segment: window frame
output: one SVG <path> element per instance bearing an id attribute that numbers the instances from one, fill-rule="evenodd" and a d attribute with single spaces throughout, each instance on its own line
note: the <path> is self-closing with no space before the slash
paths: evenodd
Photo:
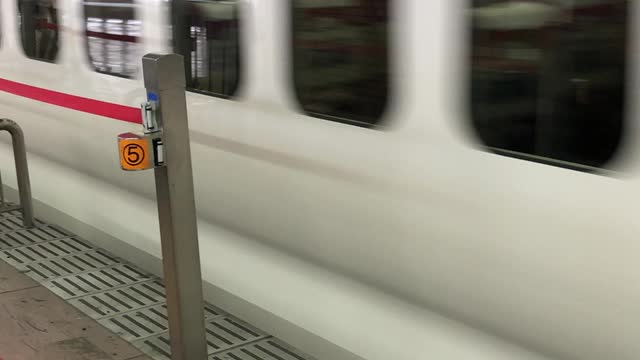
<path id="1" fill-rule="evenodd" d="M 473 61 L 475 30 L 473 21 L 467 14 L 467 10 L 474 8 L 474 0 L 468 0 L 461 6 L 460 17 L 465 28 L 464 32 L 466 36 L 464 59 L 461 63 L 460 75 L 458 78 L 464 86 L 460 88 L 466 111 L 465 122 L 465 127 L 471 129 L 477 145 L 487 153 L 505 158 L 551 166 L 558 168 L 597 175 L 610 176 L 619 172 L 616 163 L 626 145 L 625 141 L 628 135 L 632 106 L 631 100 L 633 80 L 630 76 L 634 73 L 633 63 L 630 59 L 630 55 L 634 49 L 633 43 L 635 35 L 633 31 L 633 8 L 634 4 L 628 1 L 625 16 L 624 68 L 622 70 L 624 74 L 622 87 L 624 92 L 621 99 L 622 103 L 620 126 L 620 133 L 613 149 L 606 160 L 601 165 L 596 166 L 550 157 L 496 147 L 488 144 L 485 138 L 481 135 L 473 114 L 473 72 L 474 66 Z"/>
<path id="2" fill-rule="evenodd" d="M 393 35 L 394 31 L 393 23 L 394 17 L 393 8 L 394 0 L 386 0 L 387 4 L 387 17 L 385 43 L 386 68 L 387 68 L 385 79 L 387 92 L 384 97 L 384 104 L 380 113 L 376 118 L 376 122 L 369 122 L 325 114 L 307 110 L 303 104 L 300 97 L 296 80 L 295 61 L 295 31 L 296 27 L 295 18 L 295 0 L 287 0 L 289 13 L 288 15 L 289 25 L 288 29 L 289 39 L 288 54 L 289 52 L 289 81 L 296 106 L 301 113 L 310 117 L 358 127 L 368 129 L 379 129 L 387 125 L 387 118 L 394 93 L 394 77 L 392 76 L 393 64 L 393 47 L 394 39 Z"/>
<path id="3" fill-rule="evenodd" d="M 25 57 L 31 60 L 43 62 L 51 64 L 57 64 L 60 57 L 60 53 L 62 50 L 61 42 L 62 38 L 60 31 L 61 23 L 60 21 L 59 10 L 62 7 L 60 3 L 65 0 L 55 0 L 55 12 L 56 10 L 55 24 L 57 28 L 55 29 L 56 45 L 57 48 L 54 56 L 51 60 L 30 55 L 28 53 L 24 35 L 25 21 L 24 22 L 25 17 L 22 11 L 23 0 L 15 0 L 17 20 L 16 25 L 18 32 L 20 47 Z M 35 35 L 36 30 L 35 26 L 32 31 Z M 34 49 L 35 47 L 35 40 L 34 42 Z"/>
<path id="4" fill-rule="evenodd" d="M 193 88 L 189 86 L 190 76 L 187 75 L 192 72 L 191 61 L 191 57 L 184 56 L 182 51 L 178 51 L 177 42 L 176 19 L 179 19 L 181 24 L 185 21 L 185 16 L 180 16 L 186 12 L 178 12 L 174 11 L 178 4 L 185 6 L 190 0 L 165 0 L 168 2 L 169 22 L 171 29 L 168 33 L 172 36 L 169 43 L 169 47 L 174 53 L 182 55 L 184 60 L 186 87 L 186 91 L 206 96 L 229 100 L 233 100 L 237 98 L 241 87 L 244 81 L 244 73 L 245 67 L 243 59 L 243 55 L 246 51 L 243 47 L 243 38 L 242 31 L 243 17 L 242 2 L 238 0 L 234 0 L 234 19 L 237 23 L 235 40 L 237 52 L 236 67 L 237 71 L 236 78 L 232 91 L 228 94 L 219 93 Z M 224 0 L 212 0 L 209 2 L 224 2 Z M 209 0 L 200 0 L 204 2 Z"/>
<path id="5" fill-rule="evenodd" d="M 136 79 L 139 75 L 141 71 L 141 64 L 137 64 L 134 71 L 129 75 L 98 70 L 92 58 L 89 46 L 88 25 L 88 19 L 86 11 L 87 6 L 85 2 L 90 0 L 81 0 L 80 5 L 82 9 L 83 34 L 82 35 L 84 39 L 86 57 L 89 65 L 92 71 L 99 74 L 126 79 Z M 142 21 L 143 10 L 139 1 L 137 0 L 131 0 L 134 16 L 131 20 L 140 20 L 140 36 L 138 37 L 138 41 L 134 42 L 142 51 L 138 51 L 137 55 L 141 58 L 144 54 L 144 24 Z M 102 40 L 108 40 L 107 38 Z"/>

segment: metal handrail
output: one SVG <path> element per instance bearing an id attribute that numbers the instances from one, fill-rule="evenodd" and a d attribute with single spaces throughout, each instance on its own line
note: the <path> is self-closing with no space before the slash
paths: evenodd
<path id="1" fill-rule="evenodd" d="M 0 131 L 7 131 L 11 134 L 12 140 L 16 172 L 20 202 L 23 218 L 23 225 L 26 227 L 33 227 L 34 223 L 33 208 L 27 160 L 26 149 L 23 131 L 14 121 L 7 119 L 0 119 Z"/>

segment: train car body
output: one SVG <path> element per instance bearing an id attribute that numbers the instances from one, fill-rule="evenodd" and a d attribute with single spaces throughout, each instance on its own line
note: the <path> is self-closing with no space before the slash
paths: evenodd
<path id="1" fill-rule="evenodd" d="M 204 280 L 364 359 L 638 359 L 640 344 L 637 340 L 640 290 L 637 260 L 640 222 L 634 220 L 640 195 L 636 95 L 639 85 L 634 54 L 640 39 L 640 9 L 634 2 L 628 6 L 628 49 L 623 137 L 606 170 L 584 171 L 487 152 L 472 122 L 468 93 L 471 44 L 469 3 L 465 1 L 389 0 L 389 97 L 379 127 L 369 128 L 316 118 L 302 111 L 292 82 L 290 3 L 278 0 L 246 1 L 240 3 L 240 80 L 231 100 L 188 91 L 187 95 Z M 82 0 L 58 1 L 59 50 L 54 63 L 27 58 L 21 40 L 17 1 L 1 2 L 0 115 L 18 121 L 27 135 L 35 199 L 153 256 L 160 256 L 152 174 L 119 171 L 116 134 L 139 129 L 139 125 L 32 99 L 39 89 L 136 108 L 146 96 L 138 66 L 129 78 L 96 72 L 89 60 Z M 168 0 L 136 1 L 136 13 L 141 25 L 135 54 L 172 51 Z M 12 174 L 8 142 L 2 144 L 3 173 Z M 555 15 L 541 5 L 537 13 L 544 20 Z M 532 27 L 542 20 L 529 18 L 522 27 Z M 517 21 L 504 21 L 500 27 L 517 27 Z M 21 84 L 29 86 L 21 96 L 15 88 Z M 484 20 L 495 15 L 485 10 Z"/>

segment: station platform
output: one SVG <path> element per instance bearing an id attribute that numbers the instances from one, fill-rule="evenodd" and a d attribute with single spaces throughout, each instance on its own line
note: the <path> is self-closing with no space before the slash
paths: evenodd
<path id="1" fill-rule="evenodd" d="M 162 280 L 57 226 L 37 219 L 35 228 L 23 228 L 21 213 L 13 204 L 0 205 L 0 360 L 42 359 L 51 360 L 137 360 L 150 359 L 167 360 L 171 359 L 165 297 Z M 313 358 L 211 304 L 205 303 L 205 314 L 208 360 L 313 360 Z"/>
<path id="2" fill-rule="evenodd" d="M 146 360 L 151 358 L 142 354 L 142 352 L 73 307 L 29 277 L 23 274 L 4 261 L 0 259 L 0 360 L 83 360 L 87 359 L 104 360 Z"/>

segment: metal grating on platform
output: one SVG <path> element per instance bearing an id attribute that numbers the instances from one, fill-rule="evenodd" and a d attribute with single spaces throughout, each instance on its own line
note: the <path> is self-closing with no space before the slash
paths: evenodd
<path id="1" fill-rule="evenodd" d="M 4 218 L 2 220 L 0 223 L 0 233 L 7 233 L 23 229 L 21 214 L 18 216 L 12 216 Z M 36 220 L 35 219 L 36 225 L 42 225 L 42 221 Z"/>
<path id="2" fill-rule="evenodd" d="M 0 218 L 19 217 L 17 218 L 22 219 L 22 211 L 21 211 L 19 206 L 6 206 L 0 213 Z"/>
<path id="3" fill-rule="evenodd" d="M 168 319 L 166 311 L 161 304 L 154 307 L 145 308 L 103 319 L 98 321 L 103 325 L 126 340 L 131 341 L 163 333 L 168 330 Z"/>
<path id="4" fill-rule="evenodd" d="M 166 304 L 162 303 L 151 307 L 143 308 L 110 317 L 104 318 L 99 320 L 100 323 L 125 339 L 131 341 L 147 337 L 154 335 L 158 335 L 168 330 L 168 318 Z M 223 312 L 205 303 L 205 320 L 222 316 Z M 135 300 L 132 296 L 131 300 Z"/>
<path id="5" fill-rule="evenodd" d="M 38 220 L 35 228 L 27 229 L 22 228 L 22 214 L 14 204 L 0 205 L 0 258 L 41 283 L 59 296 L 121 337 L 131 342 L 154 359 L 170 360 L 170 345 L 164 287 L 159 279 L 67 232 L 54 225 L 50 225 Z M 204 305 L 209 360 L 314 360 L 267 334 L 209 304 Z"/>
<path id="6" fill-rule="evenodd" d="M 0 251 L 0 258 L 13 265 L 18 266 L 29 263 L 67 256 L 73 254 L 93 250 L 92 246 L 81 240 L 74 238 L 64 238 L 66 239 L 55 240 L 48 242 L 34 244 L 6 250 Z"/>
<path id="7" fill-rule="evenodd" d="M 138 283 L 132 285 L 96 293 L 80 297 L 70 300 L 73 305 L 94 319 L 100 319 L 104 317 L 135 310 L 140 308 L 165 303 L 165 297 L 164 288 L 160 282 L 156 280 L 151 280 L 146 282 Z"/>
<path id="8" fill-rule="evenodd" d="M 206 330 L 207 344 L 214 349 L 213 352 L 225 350 L 234 347 L 238 345 L 247 343 L 266 337 L 267 335 L 247 324 L 232 318 L 226 317 L 224 318 L 214 320 L 206 323 Z"/>
<path id="9" fill-rule="evenodd" d="M 70 235 L 59 228 L 55 226 L 41 224 L 34 228 L 28 229 L 21 228 L 10 232 L 5 232 L 0 228 L 0 250 L 8 249 L 53 240 L 69 237 Z M 8 219 L 1 219 L 0 223 L 2 223 L 16 218 L 10 218 Z"/>
<path id="10" fill-rule="evenodd" d="M 233 348 L 241 346 L 269 337 L 268 335 L 253 327 L 237 319 L 230 317 L 223 317 L 214 319 L 206 322 L 206 334 L 208 349 L 208 354 L 211 355 Z M 170 345 L 168 333 L 136 341 L 133 344 L 145 352 L 158 359 L 170 359 Z"/>
<path id="11" fill-rule="evenodd" d="M 112 267 L 77 274 L 54 278 L 43 282 L 43 285 L 64 299 L 68 299 L 93 293 L 107 290 L 144 281 L 151 279 L 151 276 L 147 275 L 127 264 L 119 264 Z"/>
<path id="12" fill-rule="evenodd" d="M 296 350 L 273 338 L 269 338 L 264 340 L 231 350 L 214 354 L 209 357 L 209 360 L 293 360 L 311 360 L 312 358 L 302 354 Z"/>
<path id="13" fill-rule="evenodd" d="M 98 269 L 118 263 L 117 259 L 113 258 L 99 250 L 92 250 L 63 257 L 52 259 L 38 261 L 18 247 L 18 249 L 14 249 L 14 254 L 10 259 L 21 265 L 14 265 L 17 269 L 34 279 L 40 281 L 46 280 L 52 278 L 75 274 L 81 272 Z"/>

